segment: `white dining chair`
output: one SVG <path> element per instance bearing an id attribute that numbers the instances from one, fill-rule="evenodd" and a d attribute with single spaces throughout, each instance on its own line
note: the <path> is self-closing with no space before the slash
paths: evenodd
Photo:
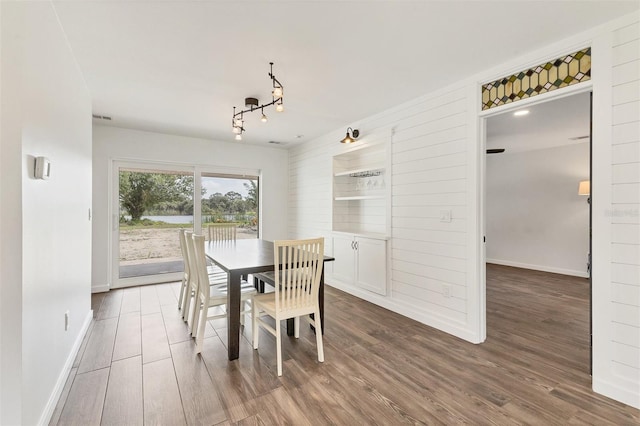
<path id="1" fill-rule="evenodd" d="M 220 285 L 209 285 L 209 275 L 207 270 L 206 259 L 204 248 L 205 238 L 201 235 L 192 235 L 195 263 L 192 265 L 196 273 L 198 284 L 197 296 L 194 311 L 194 322 L 197 321 L 195 332 L 197 353 L 201 353 L 203 343 L 206 321 L 211 319 L 222 318 L 228 316 L 226 312 L 209 315 L 209 309 L 215 307 L 226 305 L 227 299 L 228 284 Z M 255 287 L 244 280 L 241 284 L 241 323 L 244 323 L 243 319 L 244 315 L 251 313 L 251 308 L 246 306 L 251 304 L 251 298 L 256 292 Z"/>
<path id="2" fill-rule="evenodd" d="M 182 234 L 181 243 L 184 244 L 184 253 L 186 260 L 185 274 L 186 284 L 183 288 L 182 297 L 182 317 L 188 324 L 189 331 L 192 336 L 195 335 L 197 324 L 197 315 L 195 307 L 197 303 L 198 280 L 192 236 L 194 232 L 186 231 Z M 215 265 L 207 265 L 208 285 L 227 285 L 227 273 L 223 270 Z"/>
<path id="3" fill-rule="evenodd" d="M 237 224 L 233 223 L 229 224 L 212 224 L 208 225 L 208 241 L 235 241 L 237 234 Z"/>
<path id="4" fill-rule="evenodd" d="M 324 362 L 324 357 L 319 302 L 319 290 L 324 258 L 324 238 L 299 240 L 283 240 L 274 242 L 274 272 L 275 292 L 254 295 L 252 303 L 252 325 L 253 345 L 254 349 L 258 349 L 259 341 L 259 330 L 260 326 L 276 337 L 277 372 L 278 376 L 282 376 L 281 321 L 294 317 L 295 337 L 299 339 L 300 317 L 309 318 L 309 314 L 314 314 L 314 320 L 310 321 L 315 328 L 318 357 L 318 362 Z M 262 319 L 265 315 L 275 319 L 275 328 Z"/>

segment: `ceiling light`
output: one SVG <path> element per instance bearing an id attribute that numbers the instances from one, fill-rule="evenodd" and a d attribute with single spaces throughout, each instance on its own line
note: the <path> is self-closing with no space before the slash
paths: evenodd
<path id="1" fill-rule="evenodd" d="M 236 113 L 236 107 L 233 108 L 232 125 L 233 131 L 236 135 L 235 140 L 242 140 L 241 136 L 244 131 L 244 123 L 243 114 L 260 110 L 261 112 L 261 122 L 267 122 L 267 117 L 264 113 L 264 108 L 274 105 L 277 112 L 281 112 L 284 110 L 283 101 L 283 86 L 277 79 L 273 73 L 273 62 L 270 62 L 270 71 L 268 75 L 272 81 L 273 90 L 272 91 L 273 97 L 272 101 L 261 105 L 258 99 L 253 97 L 249 97 L 245 98 L 245 109 Z"/>
<path id="2" fill-rule="evenodd" d="M 513 116 L 523 116 L 529 114 L 529 110 L 521 110 L 514 112 Z"/>
<path id="3" fill-rule="evenodd" d="M 359 136 L 359 130 L 357 129 L 352 129 L 350 126 L 347 130 L 345 138 L 340 141 L 342 143 L 353 143 Z"/>

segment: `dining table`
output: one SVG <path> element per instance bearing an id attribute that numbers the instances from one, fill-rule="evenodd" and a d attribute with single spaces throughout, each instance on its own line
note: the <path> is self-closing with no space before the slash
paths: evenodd
<path id="1" fill-rule="evenodd" d="M 243 277 L 252 274 L 275 270 L 274 246 L 272 241 L 251 238 L 247 239 L 209 241 L 205 242 L 205 256 L 211 261 L 228 273 L 227 311 L 228 343 L 228 360 L 234 360 L 239 358 L 241 297 L 240 290 Z M 319 303 L 322 329 L 324 333 L 324 266 L 321 275 L 319 294 Z M 324 255 L 324 262 L 336 260 L 331 256 Z M 288 325 L 288 329 L 293 328 L 293 320 Z"/>

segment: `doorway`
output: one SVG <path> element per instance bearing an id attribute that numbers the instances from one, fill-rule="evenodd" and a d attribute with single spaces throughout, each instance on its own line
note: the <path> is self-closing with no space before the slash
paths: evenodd
<path id="1" fill-rule="evenodd" d="M 583 312 L 590 334 L 584 337 L 590 346 L 591 293 L 590 276 L 591 233 L 590 228 L 590 194 L 579 194 L 580 183 L 591 181 L 591 93 L 583 91 L 563 96 L 555 96 L 543 102 L 514 105 L 506 111 L 484 117 L 486 155 L 482 179 L 483 199 L 484 259 L 488 265 L 484 268 L 485 293 L 489 295 L 488 286 L 493 274 L 502 273 L 512 277 L 516 275 L 508 268 L 519 268 L 523 271 L 543 271 L 537 274 L 541 280 L 556 282 L 558 286 L 571 285 L 579 276 L 583 281 L 583 291 L 588 291 L 588 312 Z M 549 306 L 549 315 L 553 316 L 553 309 Z M 491 336 L 488 324 L 487 337 Z M 567 277 L 566 283 L 561 279 Z"/>

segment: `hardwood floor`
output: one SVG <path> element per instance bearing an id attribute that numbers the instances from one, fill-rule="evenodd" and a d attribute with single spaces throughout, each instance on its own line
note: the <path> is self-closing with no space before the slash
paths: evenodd
<path id="1" fill-rule="evenodd" d="M 318 364 L 314 336 L 305 326 L 299 340 L 283 337 L 283 377 L 276 377 L 275 338 L 265 333 L 258 352 L 250 348 L 251 327 L 244 328 L 239 360 L 227 362 L 225 319 L 208 322 L 203 354 L 199 357 L 176 308 L 179 284 L 165 284 L 92 295 L 95 320 L 88 332 L 51 421 L 50 425 L 145 424 L 262 425 L 381 424 L 450 424 L 640 425 L 640 411 L 591 392 L 589 371 L 588 324 L 588 280 L 494 265 L 487 265 L 487 342 L 473 345 L 329 287 L 326 292 L 325 363 Z"/>

